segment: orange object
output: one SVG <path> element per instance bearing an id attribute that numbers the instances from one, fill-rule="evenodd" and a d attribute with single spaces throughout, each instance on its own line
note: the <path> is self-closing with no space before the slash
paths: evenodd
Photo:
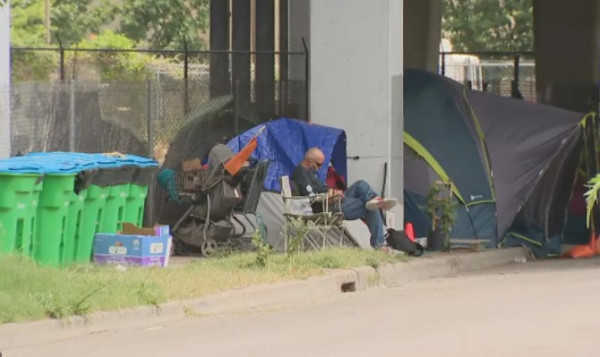
<path id="1" fill-rule="evenodd" d="M 595 232 L 592 231 L 590 237 L 590 242 L 585 245 L 579 245 L 574 247 L 563 255 L 563 257 L 570 258 L 589 258 L 600 254 L 599 247 L 597 244 L 597 238 Z"/>
<path id="2" fill-rule="evenodd" d="M 241 151 L 230 159 L 224 166 L 225 169 L 230 175 L 235 176 L 239 171 L 244 164 L 250 157 L 257 147 L 257 137 L 253 137 L 248 143 Z"/>
<path id="3" fill-rule="evenodd" d="M 593 247 L 589 245 L 579 245 L 574 247 L 563 255 L 563 257 L 570 258 L 589 258 L 595 256 L 597 253 L 594 247 Z"/>
<path id="4" fill-rule="evenodd" d="M 408 238 L 412 241 L 415 242 L 416 240 L 413 224 L 411 222 L 407 222 L 405 228 L 405 233 Z"/>

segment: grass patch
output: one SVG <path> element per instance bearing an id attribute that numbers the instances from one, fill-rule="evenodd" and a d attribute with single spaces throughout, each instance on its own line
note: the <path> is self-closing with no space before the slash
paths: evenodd
<path id="1" fill-rule="evenodd" d="M 401 255 L 390 255 L 379 252 L 356 249 L 333 249 L 324 251 L 301 253 L 294 256 L 292 260 L 284 254 L 271 254 L 265 267 L 258 265 L 255 253 L 236 254 L 224 257 L 195 260 L 183 265 L 166 268 L 152 268 L 130 267 L 125 270 L 119 270 L 112 266 L 85 264 L 60 269 L 38 265 L 29 259 L 13 256 L 0 256 L 0 323 L 16 322 L 48 318 L 64 318 L 75 315 L 86 316 L 93 311 L 118 309 L 146 305 L 158 306 L 165 301 L 194 298 L 225 290 L 246 287 L 252 285 L 322 275 L 325 269 L 337 269 L 397 262 L 406 259 Z"/>

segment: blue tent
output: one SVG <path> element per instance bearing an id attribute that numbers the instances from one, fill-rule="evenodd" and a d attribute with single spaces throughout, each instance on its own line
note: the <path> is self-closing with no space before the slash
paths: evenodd
<path id="1" fill-rule="evenodd" d="M 271 164 L 264 183 L 265 189 L 280 192 L 279 177 L 286 175 L 291 175 L 294 169 L 302 160 L 305 152 L 312 147 L 319 147 L 325 153 L 325 163 L 318 173 L 319 177 L 324 180 L 327 172 L 327 167 L 330 162 L 339 174 L 347 178 L 346 151 L 346 136 L 344 131 L 340 129 L 313 124 L 293 119 L 282 118 L 261 124 L 250 129 L 231 140 L 227 145 L 235 152 L 239 152 L 252 138 L 263 125 L 267 128 L 258 138 L 258 146 L 251 158 L 257 160 L 270 160 Z"/>

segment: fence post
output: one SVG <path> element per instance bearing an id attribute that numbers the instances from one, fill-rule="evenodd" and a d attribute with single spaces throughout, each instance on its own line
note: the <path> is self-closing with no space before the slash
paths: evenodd
<path id="1" fill-rule="evenodd" d="M 154 158 L 154 123 L 155 125 L 152 94 L 152 81 L 148 79 L 147 84 L 147 156 L 150 158 Z M 148 187 L 148 193 L 146 201 L 145 220 L 145 225 L 150 226 L 154 225 L 154 216 L 155 214 L 154 209 L 155 207 L 154 202 L 155 180 L 152 180 L 153 183 Z"/>
<path id="2" fill-rule="evenodd" d="M 152 90 L 152 81 L 148 79 L 147 84 L 147 131 L 148 135 L 147 140 L 148 138 L 147 147 L 147 153 L 148 157 L 153 158 L 154 156 L 154 126 L 153 113 Z"/>
<path id="3" fill-rule="evenodd" d="M 59 45 L 60 51 L 59 49 L 60 59 L 60 78 L 61 82 L 64 82 L 65 76 L 65 65 L 64 52 L 65 54 L 64 48 L 60 39 L 59 37 L 58 39 Z"/>
<path id="4" fill-rule="evenodd" d="M 234 135 L 238 135 L 239 133 L 240 111 L 240 80 L 236 79 L 234 83 Z"/>
<path id="5" fill-rule="evenodd" d="M 184 114 L 187 115 L 189 111 L 189 83 L 188 79 L 189 71 L 189 55 L 188 51 L 187 42 L 184 37 L 183 46 L 184 44 Z"/>
<path id="6" fill-rule="evenodd" d="M 75 101 L 75 90 L 76 82 L 73 78 L 69 82 L 69 90 L 70 94 L 69 107 L 69 134 L 68 141 L 69 149 L 70 153 L 75 151 L 75 137 L 76 129 L 75 124 L 76 126 L 75 112 L 76 108 Z"/>
<path id="7" fill-rule="evenodd" d="M 444 52 L 442 52 L 441 55 L 442 56 L 441 61 L 441 75 L 444 76 L 445 76 L 446 68 L 446 53 Z"/>
<path id="8" fill-rule="evenodd" d="M 520 60 L 520 54 L 515 54 L 514 58 L 513 79 L 511 85 L 511 97 L 514 98 L 522 98 L 519 91 L 519 82 Z"/>
<path id="9" fill-rule="evenodd" d="M 305 55 L 305 79 L 306 77 L 305 84 L 305 111 L 306 121 L 310 123 L 310 113 L 309 115 L 310 109 L 310 54 L 304 36 L 302 39 Z"/>

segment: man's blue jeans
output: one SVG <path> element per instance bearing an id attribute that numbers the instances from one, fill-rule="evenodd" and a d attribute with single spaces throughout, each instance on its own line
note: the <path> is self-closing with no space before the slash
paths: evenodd
<path id="1" fill-rule="evenodd" d="M 365 203 L 379 195 L 364 181 L 360 180 L 351 185 L 344 193 L 344 199 L 342 203 L 342 210 L 345 219 L 350 220 L 363 219 L 367 225 L 371 234 L 370 242 L 371 246 L 375 248 L 383 246 L 385 242 L 382 217 L 380 211 L 378 210 L 371 211 L 366 209 Z"/>

